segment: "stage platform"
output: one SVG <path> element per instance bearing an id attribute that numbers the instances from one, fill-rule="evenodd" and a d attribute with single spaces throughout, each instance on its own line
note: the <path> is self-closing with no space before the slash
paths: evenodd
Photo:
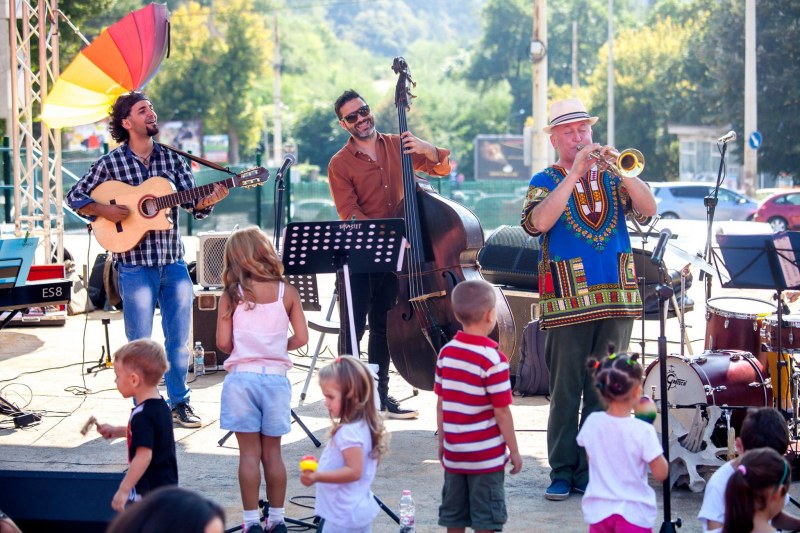
<path id="1" fill-rule="evenodd" d="M 118 349 L 125 341 L 121 313 L 97 311 L 87 315 L 70 316 L 63 327 L 9 327 L 0 332 L 0 395 L 25 410 L 43 414 L 40 424 L 16 430 L 8 417 L 0 417 L 0 470 L 41 471 L 96 474 L 125 472 L 127 465 L 124 439 L 105 441 L 94 431 L 83 437 L 79 431 L 91 415 L 102 421 L 125 425 L 132 403 L 120 397 L 114 385 L 113 369 L 87 374 L 85 369 L 97 363 L 106 340 L 101 320 L 109 319 L 111 351 Z M 386 420 L 390 435 L 390 452 L 381 462 L 373 488 L 375 494 L 396 511 L 403 488 L 411 490 L 416 502 L 417 532 L 442 531 L 436 524 L 443 476 L 437 457 L 435 395 L 425 390 L 414 396 L 411 387 L 397 374 L 391 374 L 391 394 L 421 414 L 418 420 Z M 512 410 L 524 464 L 521 474 L 506 477 L 506 490 L 509 518 L 504 532 L 586 532 L 578 494 L 561 503 L 544 500 L 543 493 L 549 483 L 546 438 L 548 403 L 545 397 L 515 398 Z M 226 508 L 228 529 L 241 523 L 241 506 L 237 475 L 238 451 L 234 437 L 220 447 L 218 443 L 225 433 L 219 427 L 220 395 L 225 372 L 203 376 L 192 383 L 192 404 L 205 425 L 198 429 L 175 428 L 180 484 L 205 494 Z M 282 450 L 288 473 L 286 515 L 292 518 L 310 517 L 313 511 L 298 504 L 313 505 L 314 489 L 299 484 L 297 463 L 304 454 L 321 454 L 298 425 L 293 423 L 291 433 L 284 438 Z M 324 444 L 330 424 L 315 378 L 302 407 L 297 405 L 318 334 L 311 332 L 310 346 L 292 354 L 295 365 L 289 376 L 293 386 L 295 412 Z M 697 269 L 693 269 L 694 281 L 689 293 L 696 307 L 686 316 L 694 354 L 702 352 L 706 321 L 703 291 Z M 683 532 L 702 531 L 696 517 L 703 496 L 679 487 L 672 492 L 672 510 L 683 520 Z M 87 252 L 88 239 L 85 235 L 67 236 L 66 246 L 81 265 L 101 251 L 95 242 Z M 659 321 L 649 320 L 645 322 L 646 364 L 655 356 Z M 733 295 L 770 299 L 769 291 L 736 291 L 722 288 L 715 282 L 712 296 Z M 678 320 L 671 318 L 666 326 L 670 352 L 679 352 Z M 382 512 L 372 526 L 377 533 L 398 531 L 398 527 Z M 323 315 L 333 288 L 331 276 L 320 278 Z M 329 336 L 319 366 L 327 363 L 335 350 L 335 336 Z M 197 239 L 187 238 L 187 261 L 193 259 Z M 31 504 L 47 508 L 57 502 L 38 502 L 36 494 L 30 494 Z M 668 257 L 668 267 L 680 269 L 685 263 Z M 657 493 L 659 511 L 662 503 L 660 485 L 650 480 Z M 154 339 L 163 341 L 157 318 Z M 795 498 L 800 497 L 797 482 L 790 491 Z M 642 336 L 639 322 L 634 326 L 634 337 Z M 690 233 L 704 235 L 703 223 Z M 112 493 L 96 497 L 106 499 L 109 506 Z M 639 350 L 635 339 L 631 348 Z"/>

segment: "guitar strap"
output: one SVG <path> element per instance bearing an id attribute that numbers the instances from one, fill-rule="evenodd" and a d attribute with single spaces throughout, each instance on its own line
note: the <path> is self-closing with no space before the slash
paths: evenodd
<path id="1" fill-rule="evenodd" d="M 223 167 L 215 163 L 189 153 L 181 150 L 177 148 L 163 143 L 158 143 L 163 147 L 172 151 L 180 155 L 198 163 L 204 166 L 227 173 L 231 175 L 235 175 L 237 174 L 229 169 L 230 168 Z"/>

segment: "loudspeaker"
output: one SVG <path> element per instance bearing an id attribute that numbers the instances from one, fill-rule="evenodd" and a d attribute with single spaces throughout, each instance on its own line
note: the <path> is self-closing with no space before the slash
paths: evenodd
<path id="1" fill-rule="evenodd" d="M 222 364 L 230 355 L 218 349 L 216 343 L 216 327 L 218 312 L 218 305 L 222 290 L 196 290 L 194 299 L 192 320 L 193 334 L 192 346 L 197 342 L 201 342 L 205 352 L 205 363 L 207 369 L 214 364 L 214 360 L 220 369 Z M 193 369 L 193 363 L 189 364 Z"/>
<path id="2" fill-rule="evenodd" d="M 65 472 L 0 470 L 0 508 L 26 533 L 59 531 L 60 533 L 83 532 L 104 532 L 108 524 L 116 515 L 111 506 L 111 501 L 124 477 L 123 473 Z"/>
<path id="3" fill-rule="evenodd" d="M 511 226 L 505 225 L 499 227 L 490 234 L 478 256 L 482 276 L 491 283 L 538 291 L 538 258 L 540 246 L 538 238 L 528 235 L 521 226 Z"/>
<path id="4" fill-rule="evenodd" d="M 231 232 L 202 232 L 197 234 L 199 241 L 198 245 L 196 275 L 198 284 L 204 287 L 221 287 L 224 257 L 224 250 L 227 240 L 230 236 Z"/>
<path id="5" fill-rule="evenodd" d="M 501 288 L 501 291 L 508 301 L 514 322 L 516 333 L 516 342 L 513 354 L 505 354 L 509 356 L 510 375 L 516 376 L 519 362 L 521 342 L 524 328 L 529 322 L 538 316 L 538 312 L 537 308 L 539 300 L 539 292 Z"/>

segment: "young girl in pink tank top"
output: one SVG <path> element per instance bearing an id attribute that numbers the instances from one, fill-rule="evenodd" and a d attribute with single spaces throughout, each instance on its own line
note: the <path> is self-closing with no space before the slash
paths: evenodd
<path id="1" fill-rule="evenodd" d="M 258 507 L 261 465 L 264 471 L 269 507 L 266 532 L 279 533 L 287 531 L 284 521 L 284 507 L 287 473 L 281 454 L 281 436 L 290 432 L 291 412 L 291 386 L 285 374 L 293 366 L 287 352 L 307 344 L 308 330 L 298 291 L 283 280 L 283 266 L 271 242 L 259 228 L 251 227 L 233 232 L 226 244 L 222 279 L 225 288 L 219 302 L 216 341 L 220 350 L 231 353 L 223 365 L 227 373 L 222 390 L 220 425 L 222 429 L 233 431 L 239 444 L 240 456 L 238 475 L 243 504 L 243 532 L 262 532 Z"/>

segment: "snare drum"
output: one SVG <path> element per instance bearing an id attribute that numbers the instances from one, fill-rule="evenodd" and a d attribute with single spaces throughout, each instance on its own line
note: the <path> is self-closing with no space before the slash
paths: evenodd
<path id="1" fill-rule="evenodd" d="M 740 350 L 747 351 L 759 357 L 761 350 L 761 329 L 763 319 L 776 312 L 776 306 L 768 301 L 745 297 L 716 297 L 708 300 L 706 306 L 706 317 L 707 323 L 704 349 L 714 351 L 725 349 Z M 766 368 L 766 361 L 761 361 L 762 368 Z"/>
<path id="2" fill-rule="evenodd" d="M 781 330 L 781 350 L 800 350 L 800 314 L 790 314 L 782 316 L 783 322 Z M 768 351 L 777 351 L 778 347 L 778 320 L 776 315 L 765 318 L 763 322 L 762 337 L 762 341 L 766 346 Z"/>
<path id="3" fill-rule="evenodd" d="M 688 431 L 692 426 L 696 404 L 738 407 L 764 407 L 772 404 L 772 391 L 767 385 L 759 363 L 751 353 L 738 350 L 722 350 L 718 352 L 708 352 L 699 356 L 689 357 L 667 356 L 667 380 L 668 398 L 671 408 L 671 413 Z M 661 401 L 660 386 L 660 362 L 656 360 L 647 367 L 643 391 L 644 395 L 653 397 L 659 406 Z M 733 410 L 731 423 L 738 433 L 746 413 L 744 409 Z M 660 423 L 656 423 L 656 429 L 660 432 Z"/>

